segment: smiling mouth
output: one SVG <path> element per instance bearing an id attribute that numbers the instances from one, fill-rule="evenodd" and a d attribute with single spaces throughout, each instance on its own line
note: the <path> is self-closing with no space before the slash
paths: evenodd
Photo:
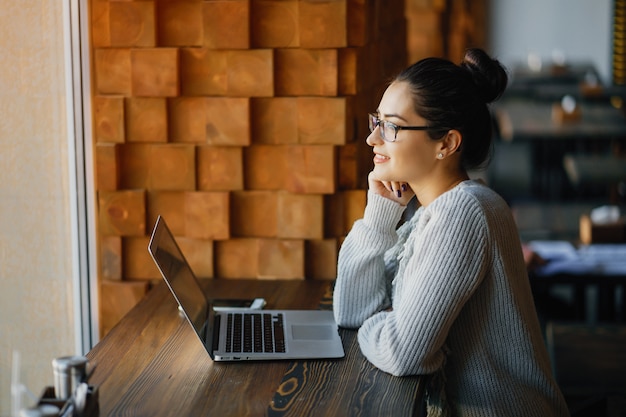
<path id="1" fill-rule="evenodd" d="M 385 162 L 389 160 L 390 158 L 387 156 L 379 154 L 374 154 L 374 158 L 373 158 L 375 163 L 378 162 Z"/>

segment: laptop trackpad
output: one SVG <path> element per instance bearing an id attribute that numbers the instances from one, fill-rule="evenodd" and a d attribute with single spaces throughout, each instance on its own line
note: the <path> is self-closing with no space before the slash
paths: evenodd
<path id="1" fill-rule="evenodd" d="M 320 325 L 292 325 L 292 335 L 295 340 L 325 340 L 332 339 L 333 335 L 333 330 L 332 326 Z"/>

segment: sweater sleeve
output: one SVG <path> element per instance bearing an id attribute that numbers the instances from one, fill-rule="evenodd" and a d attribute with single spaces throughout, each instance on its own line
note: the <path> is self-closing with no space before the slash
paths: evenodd
<path id="1" fill-rule="evenodd" d="M 339 252 L 337 278 L 335 285 L 333 299 L 333 308 L 336 321 L 342 327 L 357 328 L 368 318 L 378 311 L 390 305 L 390 295 L 388 289 L 389 278 L 386 272 L 391 267 L 384 262 L 385 252 L 395 244 L 398 238 L 395 229 L 405 208 L 397 203 L 369 191 L 367 205 L 362 219 L 356 221 L 343 243 Z"/>
<path id="2" fill-rule="evenodd" d="M 450 328 L 466 302 L 479 285 L 486 272 L 489 257 L 487 225 L 479 204 L 470 196 L 452 197 L 453 193 L 448 193 L 429 206 L 413 233 L 419 234 L 413 242 L 413 250 L 402 276 L 395 278 L 401 281 L 401 289 L 394 298 L 392 311 L 379 312 L 366 320 L 359 329 L 358 338 L 362 353 L 378 368 L 395 375 L 424 374 L 432 373 L 442 366 L 445 357 L 444 346 Z"/>

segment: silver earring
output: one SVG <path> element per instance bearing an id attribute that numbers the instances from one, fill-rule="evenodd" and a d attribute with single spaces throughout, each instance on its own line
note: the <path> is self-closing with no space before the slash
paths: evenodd
<path id="1" fill-rule="evenodd" d="M 437 158 L 439 159 L 443 159 L 444 156 L 443 153 L 442 154 L 441 152 L 437 154 Z"/>

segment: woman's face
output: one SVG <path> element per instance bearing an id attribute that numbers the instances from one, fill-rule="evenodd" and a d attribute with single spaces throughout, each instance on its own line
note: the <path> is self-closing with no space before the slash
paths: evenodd
<path id="1" fill-rule="evenodd" d="M 395 142 L 384 141 L 380 135 L 381 125 L 367 137 L 367 143 L 374 148 L 374 173 L 379 181 L 387 181 L 408 182 L 414 189 L 431 174 L 437 159 L 437 148 L 440 142 L 429 139 L 427 132 L 422 130 L 398 130 Z M 380 120 L 390 122 L 398 126 L 426 126 L 428 122 L 414 111 L 412 95 L 407 82 L 394 82 L 388 87 L 383 96 L 377 111 Z"/>

